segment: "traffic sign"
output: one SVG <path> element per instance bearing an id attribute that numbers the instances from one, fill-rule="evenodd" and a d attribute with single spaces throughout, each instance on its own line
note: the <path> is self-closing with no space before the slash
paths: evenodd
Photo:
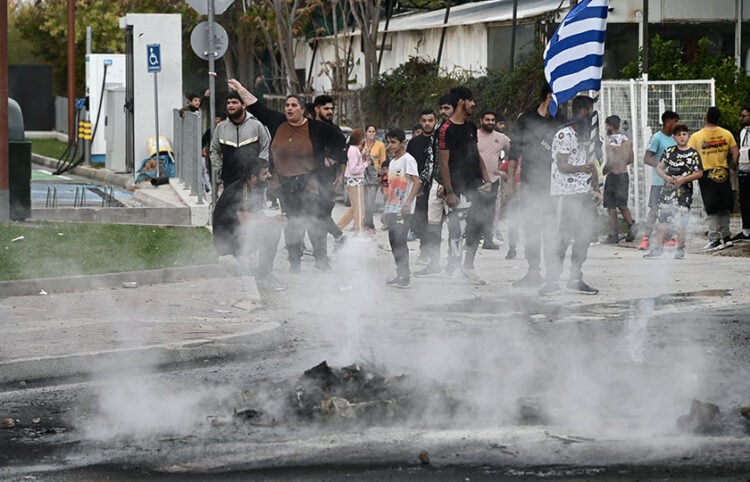
<path id="1" fill-rule="evenodd" d="M 161 72 L 161 65 L 160 44 L 148 44 L 147 47 L 147 60 L 148 72 Z"/>
<path id="2" fill-rule="evenodd" d="M 208 22 L 205 21 L 198 24 L 191 33 L 191 45 L 195 53 L 204 60 L 209 60 L 208 35 Z M 214 49 L 215 53 L 214 60 L 221 58 L 226 52 L 228 48 L 228 35 L 225 29 L 219 23 L 214 23 Z"/>
<path id="3" fill-rule="evenodd" d="M 188 4 L 201 15 L 208 15 L 208 1 L 213 1 L 211 0 L 188 0 Z M 214 3 L 214 14 L 219 15 L 228 9 L 232 4 L 235 0 L 213 0 Z"/>

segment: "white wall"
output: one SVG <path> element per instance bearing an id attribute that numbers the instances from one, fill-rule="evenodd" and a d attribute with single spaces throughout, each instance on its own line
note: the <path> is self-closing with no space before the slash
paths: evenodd
<path id="1" fill-rule="evenodd" d="M 457 69 L 474 71 L 476 75 L 482 74 L 487 66 L 487 30 L 484 24 L 448 27 L 443 48 L 440 68 L 450 72 Z M 380 71 L 386 73 L 407 61 L 410 56 L 417 56 L 430 59 L 437 59 L 441 34 L 441 29 L 423 30 L 392 32 L 387 35 L 386 44 L 391 44 L 391 49 L 384 51 Z M 335 54 L 332 37 L 320 41 L 313 69 L 312 84 L 316 92 L 328 91 L 331 87 L 330 79 L 320 72 L 323 68 L 322 62 L 334 60 Z M 352 50 L 355 62 L 359 61 L 359 65 L 355 65 L 351 78 L 356 78 L 356 83 L 350 85 L 351 90 L 364 87 L 364 68 L 362 64 L 364 57 L 360 50 L 359 35 L 352 37 L 354 44 Z M 304 52 L 307 69 L 309 67 L 313 50 L 305 46 Z"/>
<path id="2" fill-rule="evenodd" d="M 135 170 L 139 168 L 143 159 L 149 157 L 146 140 L 155 135 L 154 74 L 148 73 L 147 60 L 147 44 L 160 44 L 162 70 L 158 74 L 158 96 L 159 134 L 165 136 L 173 143 L 173 124 L 172 113 L 174 108 L 178 109 L 185 105 L 182 83 L 182 43 L 181 14 L 127 14 L 121 21 L 121 27 L 133 25 L 134 101 L 135 130 L 134 134 L 135 150 Z"/>

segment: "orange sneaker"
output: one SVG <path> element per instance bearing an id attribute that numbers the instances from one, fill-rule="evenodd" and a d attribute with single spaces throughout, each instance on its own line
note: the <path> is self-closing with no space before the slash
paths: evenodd
<path id="1" fill-rule="evenodd" d="M 649 245 L 649 241 L 648 237 L 643 237 L 638 248 L 640 250 L 644 250 L 648 249 Z"/>

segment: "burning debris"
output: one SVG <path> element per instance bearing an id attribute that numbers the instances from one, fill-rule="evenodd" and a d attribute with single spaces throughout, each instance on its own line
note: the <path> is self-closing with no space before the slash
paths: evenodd
<path id="1" fill-rule="evenodd" d="M 727 414 L 722 414 L 718 405 L 697 400 L 693 400 L 688 414 L 679 417 L 676 422 L 678 428 L 683 431 L 695 434 L 710 435 L 726 435 L 730 433 L 744 432 L 746 434 L 750 432 L 750 407 L 740 407 L 737 412 L 742 417 L 737 417 L 734 411 Z"/>
<path id="2" fill-rule="evenodd" d="M 425 392 L 405 375 L 390 377 L 372 367 L 359 364 L 354 364 L 341 368 L 332 368 L 324 361 L 318 365 L 304 372 L 303 376 L 297 381 L 290 402 L 295 413 L 298 417 L 317 420 L 346 419 L 375 423 L 405 417 L 412 413 L 432 407 L 454 410 L 457 404 L 442 387 L 435 385 Z"/>
<path id="3" fill-rule="evenodd" d="M 259 398 L 269 398 L 268 394 L 243 394 L 244 407 L 235 409 L 234 418 L 256 425 L 271 425 L 277 423 L 278 418 L 313 421 L 318 422 L 383 424 L 406 419 L 413 415 L 423 415 L 431 410 L 438 410 L 444 413 L 454 413 L 459 402 L 450 396 L 444 388 L 435 383 L 425 387 L 424 382 L 416 383 L 406 375 L 389 376 L 382 370 L 363 364 L 354 364 L 340 368 L 331 367 L 324 361 L 308 370 L 289 388 L 290 383 L 270 389 L 271 405 L 276 404 L 268 413 L 259 408 Z M 250 406 L 258 402 L 258 406 Z"/>

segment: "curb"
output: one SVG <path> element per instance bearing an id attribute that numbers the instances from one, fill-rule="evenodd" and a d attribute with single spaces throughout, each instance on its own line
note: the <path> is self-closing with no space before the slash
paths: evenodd
<path id="1" fill-rule="evenodd" d="M 254 329 L 236 334 L 210 339 L 193 340 L 182 344 L 165 344 L 95 352 L 45 358 L 29 358 L 0 363 L 0 385 L 23 381 L 27 382 L 36 380 L 108 373 L 128 369 L 164 366 L 220 358 L 237 356 L 265 350 L 280 343 L 284 337 L 280 322 L 267 322 Z"/>
<path id="2" fill-rule="evenodd" d="M 42 294 L 42 290 L 46 293 L 59 293 L 83 290 L 105 289 L 131 287 L 122 284 L 135 282 L 140 285 L 144 285 L 176 282 L 199 278 L 222 278 L 232 276 L 223 265 L 216 264 L 137 271 L 76 276 L 4 281 L 0 281 L 0 298 L 14 296 L 25 296 Z M 260 298 L 256 294 L 255 298 Z"/>

